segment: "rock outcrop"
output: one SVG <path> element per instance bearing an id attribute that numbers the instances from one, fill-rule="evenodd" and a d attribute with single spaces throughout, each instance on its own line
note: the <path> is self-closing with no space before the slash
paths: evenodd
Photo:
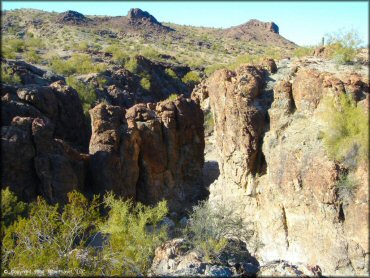
<path id="1" fill-rule="evenodd" d="M 359 183 L 351 201 L 343 201 L 336 185 L 343 170 L 342 166 L 327 156 L 321 137 L 323 123 L 320 117 L 323 106 L 322 100 L 326 95 L 352 94 L 359 105 L 368 98 L 368 82 L 366 77 L 346 72 L 336 73 L 322 70 L 322 62 L 312 63 L 308 60 L 279 70 L 276 74 L 270 74 L 265 80 L 278 80 L 274 87 L 272 100 L 268 88 L 262 88 L 263 75 L 259 73 L 259 68 L 243 67 L 235 72 L 222 70 L 214 73 L 203 85 L 201 89 L 209 95 L 211 109 L 214 115 L 216 145 L 218 149 L 221 174 L 217 181 L 211 185 L 209 202 L 227 204 L 248 223 L 254 223 L 254 237 L 248 243 L 248 248 L 262 265 L 278 260 L 313 266 L 312 270 L 323 275 L 362 275 L 368 273 L 369 250 L 368 245 L 368 206 L 368 180 L 363 178 L 366 166 L 362 165 L 354 174 Z M 355 221 L 361 224 L 362 229 L 355 229 Z M 266 268 L 263 273 L 269 275 L 273 273 Z M 201 94 L 194 94 L 194 98 L 201 99 Z"/>
<path id="2" fill-rule="evenodd" d="M 142 9 L 136 8 L 132 8 L 134 9 L 130 9 L 127 15 L 128 20 L 132 23 L 135 24 L 139 23 L 140 24 L 148 22 L 154 24 L 162 25 L 152 16 L 152 15 L 145 11 L 140 10 Z"/>
<path id="3" fill-rule="evenodd" d="M 48 86 L 42 86 L 35 84 L 16 87 L 3 84 L 2 97 L 2 127 L 1 134 L 2 154 L 1 165 L 3 174 L 2 186 L 8 186 L 24 200 L 31 200 L 41 193 L 50 202 L 66 201 L 66 193 L 74 189 L 84 190 L 85 162 L 86 158 L 76 150 L 86 150 L 87 132 L 81 103 L 76 91 L 66 85 L 61 81 L 57 81 Z"/>
<path id="4" fill-rule="evenodd" d="M 139 104 L 134 106 L 126 111 L 119 107 L 109 106 L 102 104 L 91 110 L 92 125 L 93 129 L 90 144 L 90 151 L 92 155 L 90 166 L 92 177 L 92 182 L 96 191 L 101 192 L 112 190 L 122 196 L 130 197 L 148 204 L 154 204 L 162 199 L 167 199 L 171 209 L 183 211 L 188 206 L 204 196 L 205 190 L 202 184 L 202 175 L 204 143 L 203 114 L 199 107 L 191 100 L 180 97 L 174 101 L 166 101 L 156 104 Z"/>
<path id="5" fill-rule="evenodd" d="M 58 23 L 70 25 L 85 25 L 90 22 L 92 22 L 92 20 L 86 17 L 82 14 L 78 12 L 70 10 L 60 14 L 57 20 Z"/>
<path id="6" fill-rule="evenodd" d="M 255 103 L 256 99 L 260 96 L 263 84 L 263 70 L 248 66 L 239 68 L 236 72 L 225 70 L 218 71 L 209 78 L 208 94 L 209 94 L 211 110 L 214 116 L 215 126 L 215 133 L 217 146 L 221 154 L 220 165 L 221 174 L 229 180 L 246 187 L 249 175 L 257 171 L 258 147 L 265 125 L 264 114 Z"/>
<path id="7" fill-rule="evenodd" d="M 80 98 L 74 89 L 66 85 L 62 79 L 48 85 L 49 80 L 40 74 L 37 83 L 13 85 L 2 85 L 2 153 L 1 165 L 3 173 L 2 186 L 8 187 L 24 200 L 31 200 L 41 194 L 50 202 L 66 202 L 67 193 L 75 189 L 87 193 L 103 193 L 110 190 L 122 197 L 136 200 L 149 204 L 154 204 L 166 198 L 171 209 L 182 212 L 206 194 L 202 181 L 204 141 L 203 114 L 199 106 L 193 101 L 182 96 L 173 101 L 166 101 L 158 103 L 137 104 L 126 111 L 125 106 L 115 106 L 100 104 L 91 110 L 92 133 L 90 137 Z M 131 86 L 130 80 L 121 77 L 128 72 L 115 72 L 110 80 L 118 84 L 124 79 L 122 86 Z"/>

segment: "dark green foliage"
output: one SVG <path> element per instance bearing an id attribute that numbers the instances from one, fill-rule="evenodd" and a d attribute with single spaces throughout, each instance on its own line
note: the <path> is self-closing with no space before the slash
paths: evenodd
<path id="1" fill-rule="evenodd" d="M 76 90 L 81 100 L 85 116 L 89 117 L 89 110 L 93 107 L 97 100 L 97 97 L 94 84 L 89 83 L 85 83 L 79 80 L 72 76 L 69 76 L 66 80 L 68 85 L 70 86 Z M 100 88 L 100 83 L 99 86 Z"/>

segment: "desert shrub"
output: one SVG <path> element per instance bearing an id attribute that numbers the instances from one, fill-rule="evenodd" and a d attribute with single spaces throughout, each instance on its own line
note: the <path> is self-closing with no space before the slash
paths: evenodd
<path id="1" fill-rule="evenodd" d="M 227 68 L 231 70 L 234 70 L 244 64 L 250 64 L 254 65 L 259 63 L 261 60 L 261 56 L 257 55 L 245 54 L 240 56 L 239 56 L 235 59 L 236 60 L 228 65 L 227 64 Z"/>
<path id="2" fill-rule="evenodd" d="M 224 64 L 217 64 L 209 66 L 205 69 L 205 71 L 206 75 L 209 76 L 217 70 L 220 69 L 222 69 L 228 67 Z"/>
<path id="3" fill-rule="evenodd" d="M 323 131 L 323 142 L 330 157 L 345 164 L 349 167 L 355 167 L 359 161 L 367 161 L 369 156 L 368 139 L 368 117 L 363 108 L 359 106 L 348 96 L 346 94 L 342 94 L 336 98 L 328 97 L 323 100 L 324 110 L 321 115 L 325 123 L 325 127 Z"/>
<path id="4" fill-rule="evenodd" d="M 347 203 L 351 202 L 351 201 L 354 197 L 358 184 L 357 180 L 350 174 L 347 173 L 345 174 L 340 175 L 339 179 L 336 184 L 337 192 L 339 198 L 342 202 Z"/>
<path id="5" fill-rule="evenodd" d="M 179 95 L 175 93 L 172 94 L 166 99 L 172 101 L 176 100 Z"/>
<path id="6" fill-rule="evenodd" d="M 124 64 L 124 67 L 128 70 L 133 73 L 137 73 L 139 68 L 138 63 L 135 57 L 130 57 L 128 61 Z"/>
<path id="7" fill-rule="evenodd" d="M 337 33 L 327 34 L 326 37 L 327 47 L 329 57 L 335 60 L 339 64 L 345 64 L 353 61 L 356 55 L 358 49 L 362 41 L 360 40 L 358 32 L 355 30 L 350 30 L 348 31 L 338 31 Z"/>
<path id="8" fill-rule="evenodd" d="M 107 67 L 103 64 L 94 64 L 89 56 L 85 54 L 74 54 L 71 58 L 66 61 L 56 57 L 52 58 L 51 63 L 51 67 L 53 71 L 59 74 L 65 75 L 80 74 L 94 73 L 104 71 Z"/>
<path id="9" fill-rule="evenodd" d="M 313 47 L 305 46 L 301 47 L 299 47 L 295 48 L 293 52 L 293 56 L 296 57 L 300 58 L 305 56 L 309 56 L 312 55 L 314 50 Z"/>
<path id="10" fill-rule="evenodd" d="M 9 226 L 21 216 L 25 216 L 27 212 L 27 208 L 28 208 L 27 204 L 18 200 L 17 196 L 7 187 L 6 188 L 1 190 L 1 219 L 2 231 L 4 231 L 4 228 Z"/>
<path id="11" fill-rule="evenodd" d="M 76 50 L 83 51 L 87 51 L 89 48 L 89 43 L 87 41 L 83 41 L 78 44 L 77 45 Z"/>
<path id="12" fill-rule="evenodd" d="M 165 68 L 165 72 L 170 78 L 177 79 L 178 79 L 178 76 L 177 75 L 172 69 L 168 68 L 166 70 Z"/>
<path id="13" fill-rule="evenodd" d="M 79 80 L 72 76 L 68 76 L 66 80 L 67 84 L 76 90 L 81 100 L 83 108 L 84 113 L 86 117 L 89 117 L 89 110 L 93 107 L 97 100 L 96 90 L 94 85 L 90 83 L 85 83 Z"/>
<path id="14" fill-rule="evenodd" d="M 32 37 L 32 38 L 27 39 L 25 42 L 26 47 L 29 48 L 33 48 L 40 49 L 45 47 L 45 46 L 43 42 L 40 38 L 36 38 Z"/>
<path id="15" fill-rule="evenodd" d="M 35 50 L 32 49 L 27 51 L 24 54 L 24 59 L 27 61 L 31 63 L 40 63 L 42 60 L 41 56 L 38 54 L 37 53 Z"/>
<path id="16" fill-rule="evenodd" d="M 151 87 L 151 83 L 149 79 L 147 77 L 143 77 L 140 81 L 140 84 L 142 88 L 148 91 L 150 91 Z"/>
<path id="17" fill-rule="evenodd" d="M 1 81 L 3 82 L 1 83 L 14 85 L 21 84 L 21 80 L 19 76 L 16 74 L 15 73 L 13 74 L 10 73 L 10 69 L 3 64 L 1 66 Z"/>
<path id="18" fill-rule="evenodd" d="M 208 202 L 200 202 L 199 204 L 193 207 L 193 210 L 190 214 L 189 223 L 185 230 L 185 235 L 198 251 L 200 252 L 209 260 L 217 259 L 224 247 L 226 247 L 227 242 L 227 238 L 235 237 L 242 240 L 248 240 L 252 235 L 252 231 L 245 224 L 240 216 L 236 215 L 231 208 L 220 204 L 211 204 Z"/>
<path id="19" fill-rule="evenodd" d="M 19 52 L 23 52 L 25 48 L 25 42 L 23 40 L 17 39 L 8 39 L 10 40 L 6 40 L 3 42 L 5 46 L 9 47 L 10 48 L 14 50 L 12 51 Z"/>
<path id="20" fill-rule="evenodd" d="M 2 266 L 3 269 L 22 270 L 26 265 L 28 270 L 45 269 L 68 269 L 70 265 L 75 265 L 79 264 L 79 260 L 72 251 L 77 248 L 83 248 L 87 242 L 96 232 L 96 225 L 99 225 L 99 205 L 97 196 L 90 202 L 80 193 L 74 191 L 68 194 L 68 203 L 62 208 L 57 205 L 49 205 L 46 201 L 39 197 L 36 202 L 31 204 L 28 218 L 22 218 L 12 224 L 6 231 L 3 239 Z"/>
<path id="21" fill-rule="evenodd" d="M 141 51 L 141 55 L 147 58 L 151 59 L 155 59 L 159 58 L 160 54 L 160 53 L 153 48 L 151 47 L 146 47 Z"/>
<path id="22" fill-rule="evenodd" d="M 16 52 L 11 47 L 7 46 L 6 47 L 3 43 L 1 50 L 1 56 L 7 59 L 15 59 L 16 57 Z"/>
<path id="23" fill-rule="evenodd" d="M 192 87 L 199 83 L 201 80 L 199 73 L 195 71 L 190 71 L 182 78 L 182 82 L 183 82 L 187 85 L 191 87 Z"/>
<path id="24" fill-rule="evenodd" d="M 166 225 L 158 225 L 168 212 L 167 205 L 165 201 L 160 202 L 154 207 L 145 206 L 140 203 L 134 204 L 131 200 L 124 201 L 121 199 L 116 199 L 111 193 L 104 196 L 104 204 L 109 210 L 108 218 L 101 227 L 101 231 L 109 235 L 109 239 L 106 245 L 103 249 L 104 268 L 103 272 L 107 275 L 131 276 L 136 275 L 143 275 L 149 268 L 154 254 L 155 248 L 164 241 L 167 237 Z"/>

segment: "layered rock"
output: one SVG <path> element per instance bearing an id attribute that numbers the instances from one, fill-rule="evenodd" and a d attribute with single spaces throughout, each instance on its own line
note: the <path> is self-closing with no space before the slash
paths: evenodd
<path id="1" fill-rule="evenodd" d="M 93 154 L 90 166 L 94 188 L 100 192 L 108 190 L 112 190 L 122 196 L 130 197 L 148 204 L 154 204 L 163 199 L 168 200 L 170 208 L 176 210 L 183 210 L 192 203 L 204 196 L 204 189 L 202 185 L 202 175 L 204 143 L 203 114 L 199 107 L 191 100 L 180 97 L 174 101 L 167 101 L 156 104 L 137 104 L 125 112 L 122 108 L 100 104 L 91 111 L 92 125 L 93 129 L 90 144 L 90 153 Z"/>

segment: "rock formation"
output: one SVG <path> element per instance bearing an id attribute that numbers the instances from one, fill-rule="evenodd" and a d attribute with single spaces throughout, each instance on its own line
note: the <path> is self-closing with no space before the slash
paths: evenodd
<path id="1" fill-rule="evenodd" d="M 202 183 L 203 152 L 204 146 L 203 114 L 199 107 L 191 100 L 180 97 L 174 101 L 166 101 L 156 104 L 137 104 L 125 112 L 122 108 L 100 104 L 91 111 L 93 129 L 90 144 L 90 152 L 92 156 L 90 164 L 92 177 L 91 181 L 96 191 L 103 192 L 107 190 L 112 190 L 122 196 L 130 197 L 148 204 L 154 204 L 162 199 L 168 199 L 170 208 L 178 211 L 182 210 L 204 196 L 205 192 Z"/>
<path id="2" fill-rule="evenodd" d="M 58 23 L 70 25 L 84 25 L 92 21 L 92 20 L 86 17 L 82 14 L 78 12 L 70 10 L 60 14 L 58 19 L 57 20 Z"/>
<path id="3" fill-rule="evenodd" d="M 125 105 L 115 106 L 100 104 L 90 111 L 92 128 L 91 138 L 78 94 L 62 80 L 46 85 L 49 81 L 39 73 L 40 79 L 31 84 L 13 85 L 2 85 L 2 153 L 1 165 L 3 173 L 2 186 L 8 187 L 24 200 L 31 200 L 41 193 L 49 202 L 66 202 L 67 193 L 75 189 L 87 193 L 103 193 L 111 190 L 122 197 L 136 200 L 149 204 L 154 204 L 163 199 L 167 199 L 171 209 L 182 212 L 206 194 L 202 181 L 204 141 L 203 114 L 199 106 L 193 101 L 182 96 L 173 101 L 166 101 L 158 103 L 137 104 L 126 110 Z M 112 78 L 119 85 L 120 74 L 115 72 Z M 31 66 L 30 71 L 36 71 Z"/>
<path id="4" fill-rule="evenodd" d="M 262 265 L 275 260 L 283 260 L 309 265 L 318 265 L 323 275 L 352 274 L 362 275 L 368 272 L 369 249 L 368 244 L 368 184 L 362 175 L 366 173 L 366 165 L 360 165 L 355 175 L 359 185 L 351 201 L 343 201 L 336 186 L 338 180 L 343 170 L 340 165 L 327 156 L 320 134 L 323 124 L 320 118 L 322 98 L 327 95 L 352 94 L 359 105 L 368 100 L 368 80 L 362 76 L 346 72 L 337 73 L 323 71 L 321 62 L 312 63 L 308 60 L 280 70 L 285 73 L 270 74 L 265 80 L 278 80 L 274 86 L 273 99 L 270 98 L 270 91 L 262 88 L 263 76 L 259 68 L 244 66 L 235 72 L 223 70 L 215 72 L 202 86 L 201 90 L 209 95 L 211 109 L 214 115 L 216 145 L 218 149 L 221 174 L 217 181 L 211 185 L 209 202 L 222 203 L 232 207 L 236 214 L 241 215 L 247 223 L 254 222 L 255 237 L 248 242 L 248 249 L 252 251 Z M 200 99 L 204 95 L 194 91 L 194 99 Z M 356 222 L 361 224 L 362 229 L 355 229 Z"/>

